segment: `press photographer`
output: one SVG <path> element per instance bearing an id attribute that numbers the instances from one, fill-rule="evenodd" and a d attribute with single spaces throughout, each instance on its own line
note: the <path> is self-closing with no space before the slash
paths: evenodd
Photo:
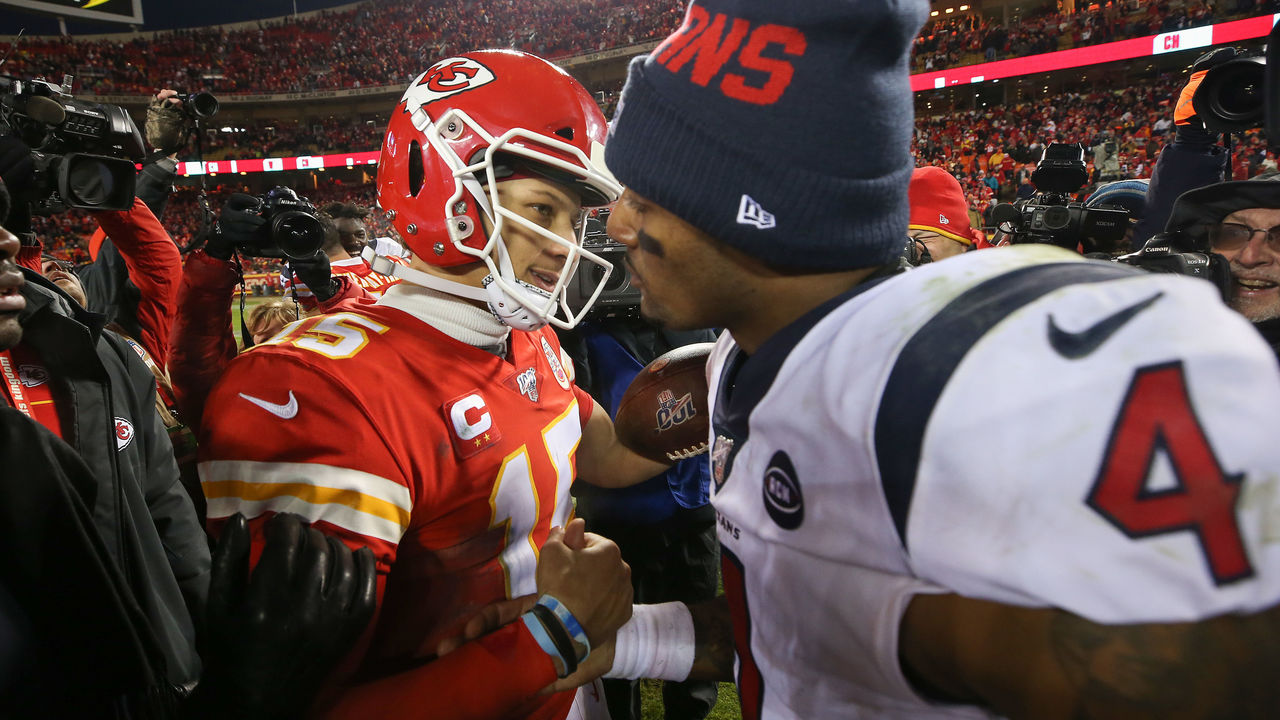
<path id="1" fill-rule="evenodd" d="M 1253 323 L 1280 355 L 1280 259 L 1268 228 L 1279 223 L 1280 189 L 1272 172 L 1247 180 L 1224 181 L 1231 153 L 1222 144 L 1232 132 L 1264 127 L 1269 137 L 1280 137 L 1280 118 L 1272 109 L 1280 106 L 1280 84 L 1271 76 L 1280 63 L 1280 25 L 1271 32 L 1265 54 L 1244 52 L 1237 48 L 1219 48 L 1203 54 L 1191 67 L 1191 76 L 1182 91 L 1174 113 L 1176 140 L 1161 153 L 1150 183 L 1147 213 L 1133 239 L 1143 255 L 1148 247 L 1166 244 L 1184 254 L 1204 254 L 1205 274 L 1216 280 L 1229 304 Z"/>
<path id="2" fill-rule="evenodd" d="M 288 260 L 288 272 L 302 278 L 322 313 L 344 301 L 366 296 L 364 290 L 349 278 L 332 276 L 326 248 L 341 247 L 334 222 L 289 188 L 278 187 L 261 196 L 233 193 L 222 207 L 217 224 L 202 248 L 188 254 L 177 295 L 180 311 L 174 321 L 169 370 L 179 408 L 192 426 L 198 428 L 208 393 L 229 363 L 240 351 L 231 329 L 231 308 L 234 292 L 242 279 L 238 254 L 252 257 L 267 257 Z M 242 328 L 245 348 L 253 345 L 247 328 Z"/>
<path id="3" fill-rule="evenodd" d="M 1219 267 L 1226 299 L 1230 306 L 1250 320 L 1280 356 L 1280 181 L 1280 173 L 1267 173 L 1246 181 L 1223 182 L 1192 190 L 1182 195 L 1174 204 L 1165 234 L 1153 238 L 1153 242 L 1162 237 L 1172 238 L 1174 242 L 1210 255 Z"/>

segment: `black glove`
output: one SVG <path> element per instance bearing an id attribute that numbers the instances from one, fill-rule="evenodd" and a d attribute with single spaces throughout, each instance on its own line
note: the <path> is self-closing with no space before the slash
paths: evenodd
<path id="1" fill-rule="evenodd" d="M 337 281 L 332 277 L 330 261 L 327 255 L 322 251 L 317 251 L 311 258 L 301 259 L 290 259 L 290 265 L 295 276 L 303 282 L 311 291 L 317 300 L 322 303 L 332 298 L 338 289 Z"/>
<path id="2" fill-rule="evenodd" d="M 353 553 L 338 539 L 326 536 L 295 515 L 279 514 L 265 523 L 265 548 L 250 578 L 249 567 L 250 536 L 244 517 L 237 513 L 227 521 L 213 555 L 204 653 L 205 675 L 189 706 L 204 717 L 268 718 L 302 716 L 333 667 L 351 648 L 372 617 L 376 602 L 375 558 L 367 547 Z"/>
<path id="3" fill-rule="evenodd" d="M 235 193 L 230 196 L 224 204 L 220 213 L 217 228 L 206 245 L 206 253 L 213 257 L 228 261 L 235 246 L 253 246 L 257 244 L 255 236 L 266 222 L 260 213 L 262 202 L 259 198 L 241 193 Z"/>

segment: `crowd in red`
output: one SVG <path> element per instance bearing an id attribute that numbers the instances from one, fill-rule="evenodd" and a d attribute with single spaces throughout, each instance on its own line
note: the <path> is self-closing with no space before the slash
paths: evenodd
<path id="1" fill-rule="evenodd" d="M 365 4 L 353 9 L 305 17 L 263 21 L 253 29 L 202 28 L 180 30 L 132 40 L 33 39 L 24 41 L 9 59 L 6 72 L 19 76 L 61 77 L 63 73 L 74 73 L 79 81 L 75 92 L 94 94 L 150 94 L 163 87 L 209 90 L 216 93 L 263 93 L 405 85 L 434 59 L 479 48 L 512 46 L 553 59 L 659 39 L 679 25 L 686 4 L 680 0 L 473 0 L 463 6 L 447 0 L 403 0 Z"/>
<path id="2" fill-rule="evenodd" d="M 304 91 L 404 85 L 434 59 L 480 47 L 513 47 L 556 58 L 655 40 L 671 32 L 681 20 L 685 3 L 681 0 L 474 0 L 463 9 L 449 0 L 399 0 L 305 17 L 265 20 L 249 30 L 218 27 L 178 30 L 130 40 L 27 39 L 10 56 L 7 71 L 14 75 L 59 77 L 69 71 L 78 77 L 77 92 L 96 94 L 149 94 L 162 87 L 205 89 L 224 94 Z M 1073 13 L 1061 13 L 1055 3 L 1045 4 L 1006 26 L 971 11 L 943 15 L 927 24 L 915 42 L 912 71 L 920 72 L 1144 36 L 1280 10 L 1280 0 L 1237 0 L 1215 4 L 1209 0 L 1113 0 L 1085 5 Z"/>
<path id="3" fill-rule="evenodd" d="M 258 120 L 236 121 L 234 125 L 207 128 L 201 137 L 199 147 L 205 160 L 232 160 L 355 151 L 375 150 L 380 147 L 388 120 L 380 116 L 358 117 L 331 117 L 301 120 L 277 121 Z M 183 152 L 181 160 L 196 160 L 197 146 L 192 142 Z"/>
<path id="4" fill-rule="evenodd" d="M 681 0 L 651 0 L 634 4 L 616 0 L 567 0 L 579 6 L 571 11 L 559 0 L 477 0 L 464 15 L 444 0 L 408 0 L 265 24 L 255 30 L 196 29 L 164 34 L 154 41 L 108 42 L 43 41 L 26 45 L 11 58 L 16 73 L 31 73 L 33 64 L 62 68 L 68 56 L 73 66 L 115 67 L 121 72 L 83 80 L 99 92 L 141 92 L 161 85 L 209 87 L 202 75 L 237 68 L 212 86 L 219 92 L 326 87 L 374 82 L 404 82 L 430 58 L 474 47 L 502 45 L 521 47 L 552 57 L 629 44 L 665 34 L 680 21 Z M 960 180 L 976 213 L 1030 192 L 1029 178 L 1045 142 L 1078 142 L 1086 147 L 1091 178 L 1147 177 L 1162 146 L 1172 139 L 1171 104 L 1185 78 L 1178 74 L 1124 90 L 1063 94 L 1041 100 L 930 117 L 926 109 L 917 120 L 915 150 L 918 164 L 944 166 Z M 1177 29 L 1222 19 L 1223 4 L 1216 10 L 1205 0 L 1164 0 L 1155 3 L 1115 0 L 1065 15 L 1047 6 L 1007 29 L 971 14 L 949 15 L 926 26 L 917 42 L 917 63 L 972 62 Z M 291 121 L 239 121 L 230 132 L 210 127 L 200 139 L 204 159 L 218 160 L 378 149 L 386 118 L 345 116 Z M 83 241 L 95 227 L 87 216 L 67 213 L 36 222 L 51 252 L 76 262 L 87 261 Z M 162 220 L 180 245 L 190 242 L 202 224 L 194 190 L 178 190 Z M 373 185 L 352 186 L 321 176 L 318 187 L 302 192 L 319 205 L 335 199 L 373 206 Z M 1234 150 L 1233 169 L 1239 178 L 1275 167 L 1276 160 L 1255 134 Z M 1238 0 L 1231 10 L 1240 13 L 1271 12 L 1280 0 Z M 617 105 L 617 88 L 596 94 L 607 117 Z M 218 186 L 209 193 L 214 209 L 236 187 Z M 375 235 L 393 234 L 381 213 L 372 214 Z M 196 145 L 186 148 L 181 159 L 196 159 Z M 386 27 L 396 27 L 395 42 L 386 42 Z M 1100 152 L 1108 143 L 1115 152 Z"/>
<path id="5" fill-rule="evenodd" d="M 1002 106 L 934 115 L 925 107 L 917 116 L 914 150 L 918 164 L 944 166 L 961 181 L 972 209 L 981 215 L 997 202 L 1008 201 L 1032 191 L 1027 181 L 1046 142 L 1074 142 L 1084 145 L 1090 176 L 1098 180 L 1148 177 L 1161 148 L 1172 139 L 1172 103 L 1186 78 L 1181 74 L 1170 74 L 1122 90 L 1063 94 Z M 242 142 L 215 146 L 212 151 L 226 157 L 277 155 L 378 149 L 383 131 L 379 120 L 372 125 L 360 117 L 343 120 L 332 119 L 254 126 L 245 133 L 231 135 Z M 83 242 L 95 225 L 84 215 L 66 213 L 40 221 L 37 229 L 54 253 L 78 261 L 85 260 Z M 176 241 L 185 246 L 200 230 L 202 219 L 194 188 L 180 188 L 171 199 L 162 221 Z M 316 174 L 313 186 L 297 190 L 318 206 L 335 199 L 372 207 L 376 198 L 373 184 L 344 184 L 333 176 Z M 1276 160 L 1256 133 L 1235 148 L 1234 165 L 1238 177 L 1247 177 L 1274 167 Z M 244 191 L 239 185 L 216 185 L 209 190 L 209 202 L 216 212 L 229 193 Z M 375 237 L 394 235 L 381 212 L 369 217 Z M 267 270 L 274 262 L 253 261 L 253 269 Z M 606 106 L 616 102 L 616 93 L 607 93 L 602 100 Z M 1115 153 L 1103 153 L 1102 146 L 1113 142 Z"/>

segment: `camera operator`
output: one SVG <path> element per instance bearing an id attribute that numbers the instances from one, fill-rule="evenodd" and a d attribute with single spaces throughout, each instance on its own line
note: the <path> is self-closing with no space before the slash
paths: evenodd
<path id="1" fill-rule="evenodd" d="M 1174 112 L 1174 140 L 1162 149 L 1151 176 L 1146 202 L 1145 216 L 1137 223 L 1132 236 L 1132 249 L 1137 252 L 1151 238 L 1163 230 L 1170 216 L 1174 202 L 1184 193 L 1198 187 L 1223 181 L 1229 168 L 1230 154 L 1221 143 L 1222 133 L 1207 129 L 1196 111 L 1194 103 L 1195 93 L 1210 70 L 1236 58 L 1239 53 L 1235 48 L 1218 48 L 1202 54 L 1191 66 L 1191 76 L 1179 95 Z"/>
<path id="2" fill-rule="evenodd" d="M 226 366 L 239 352 L 231 326 L 231 307 L 234 293 L 241 276 L 238 262 L 232 259 L 237 249 L 252 255 L 261 244 L 267 221 L 262 217 L 263 199 L 237 193 L 228 198 L 221 211 L 217 231 L 212 234 L 204 247 L 188 254 L 178 292 L 179 312 L 175 318 L 169 369 L 179 409 L 194 429 L 198 428 L 206 397 Z M 323 241 L 309 260 L 290 259 L 291 267 L 309 287 L 320 289 L 307 291 L 320 312 L 326 312 L 342 302 L 369 296 L 351 277 L 331 275 L 329 256 L 323 248 L 342 252 L 336 227 L 326 216 L 313 214 L 322 227 Z"/>
<path id="3" fill-rule="evenodd" d="M 10 284 L 4 295 L 4 314 L 20 328 L 22 338 L 5 351 L 0 366 L 4 370 L 8 403 L 68 443 L 92 471 L 94 486 L 84 488 L 87 503 L 106 552 L 125 573 L 141 611 L 154 629 L 169 683 L 179 697 L 190 691 L 198 680 L 201 666 L 195 645 L 196 622 L 202 615 L 209 577 L 210 558 L 206 538 L 191 501 L 181 484 L 172 449 L 154 407 L 156 388 L 154 375 L 120 336 L 104 329 L 104 317 L 86 310 L 38 272 L 24 267 L 21 287 Z M 9 216 L 8 197 L 3 197 L 2 216 Z"/>
<path id="4" fill-rule="evenodd" d="M 1223 182 L 1191 190 L 1178 198 L 1171 211 L 1166 232 L 1180 235 L 1184 244 L 1221 255 L 1228 263 L 1231 278 L 1227 299 L 1230 306 L 1249 319 L 1280 356 L 1280 173 L 1267 173 L 1245 181 Z"/>

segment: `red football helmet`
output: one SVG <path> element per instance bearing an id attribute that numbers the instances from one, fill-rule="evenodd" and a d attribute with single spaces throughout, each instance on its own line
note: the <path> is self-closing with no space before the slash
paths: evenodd
<path id="1" fill-rule="evenodd" d="M 603 145 L 607 128 L 604 117 L 587 91 L 565 71 L 535 56 L 510 50 L 487 50 L 441 60 L 417 77 L 405 92 L 390 121 L 378 165 L 378 200 L 414 256 L 432 265 L 450 266 L 483 261 L 490 271 L 482 290 L 400 266 L 385 268 L 408 281 L 488 303 L 501 320 L 518 329 L 535 329 L 549 322 L 566 329 L 575 326 L 590 305 L 575 314 L 566 301 L 565 290 L 581 259 L 600 265 L 606 271 L 590 300 L 597 298 L 612 267 L 604 260 L 581 248 L 584 222 L 574 244 L 500 206 L 495 185 L 510 176 L 539 176 L 574 187 L 580 193 L 584 207 L 606 206 L 616 200 L 622 189 L 603 167 Z M 569 257 L 552 294 L 515 278 L 501 234 L 504 223 L 513 222 L 553 242 L 569 246 Z M 491 231 L 486 237 L 482 217 L 486 218 Z"/>

